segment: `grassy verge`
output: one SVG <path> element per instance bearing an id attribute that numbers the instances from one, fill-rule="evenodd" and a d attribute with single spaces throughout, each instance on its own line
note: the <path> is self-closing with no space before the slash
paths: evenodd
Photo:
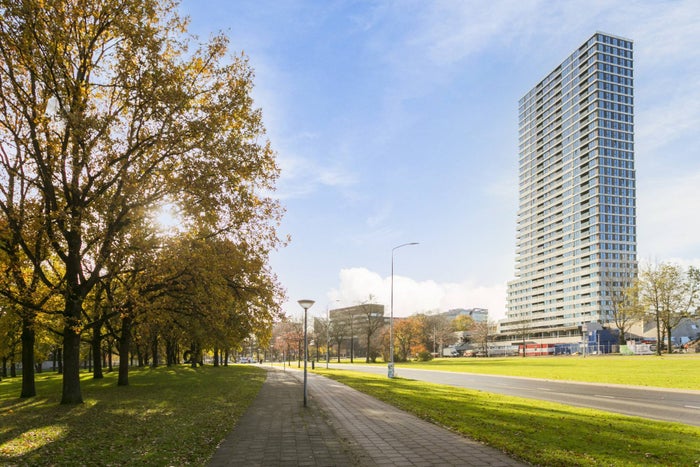
<path id="1" fill-rule="evenodd" d="M 474 358 L 436 359 L 430 362 L 401 364 L 411 368 L 420 368 L 436 370 L 517 376 L 562 380 L 684 389 L 700 390 L 700 354 L 675 354 L 659 356 L 594 356 L 585 358 L 578 356 L 511 358 Z"/>
<path id="2" fill-rule="evenodd" d="M 559 466 L 633 466 L 646 465 L 693 466 L 700 464 L 700 428 L 680 424 L 666 423 L 542 401 L 537 401 L 397 378 L 390 380 L 385 377 L 350 371 L 317 369 L 317 373 L 327 376 L 420 417 L 502 450 L 516 457 L 536 465 Z"/>
<path id="3" fill-rule="evenodd" d="M 396 363 L 397 368 L 407 368 L 527 377 L 610 384 L 618 384 L 683 389 L 700 390 L 700 354 L 675 354 L 658 356 L 628 356 L 612 355 L 583 357 L 579 356 L 482 358 L 440 358 L 427 362 L 408 362 Z M 357 358 L 355 364 L 365 364 Z M 368 364 L 384 366 L 386 363 Z M 340 363 L 349 364 L 349 359 Z"/>
<path id="4" fill-rule="evenodd" d="M 61 376 L 54 374 L 37 374 L 37 398 L 19 399 L 20 378 L 4 379 L 0 384 L 0 464 L 5 465 L 204 465 L 211 457 L 217 445 L 230 431 L 257 394 L 265 378 L 264 370 L 250 366 L 188 368 L 180 367 L 138 370 L 130 372 L 130 387 L 116 387 L 116 373 L 105 374 L 104 380 L 92 380 L 88 373 L 83 376 L 82 385 L 84 404 L 77 406 L 60 406 Z"/>

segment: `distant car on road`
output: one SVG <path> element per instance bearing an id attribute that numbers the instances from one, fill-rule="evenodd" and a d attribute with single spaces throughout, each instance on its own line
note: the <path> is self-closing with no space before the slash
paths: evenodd
<path id="1" fill-rule="evenodd" d="M 253 361 L 252 357 L 240 357 L 238 361 L 238 363 L 243 364 L 249 363 L 253 363 Z"/>

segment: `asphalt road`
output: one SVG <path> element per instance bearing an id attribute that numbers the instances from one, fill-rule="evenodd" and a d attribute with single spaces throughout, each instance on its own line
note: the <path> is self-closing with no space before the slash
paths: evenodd
<path id="1" fill-rule="evenodd" d="M 689 425 L 700 426 L 700 391 L 666 389 L 631 386 L 568 382 L 540 379 L 427 370 L 411 369 L 396 366 L 395 375 L 410 379 L 520 397 L 544 400 L 635 416 L 659 420 L 684 423 Z M 387 366 L 335 364 L 331 364 L 332 368 L 348 369 L 377 374 L 387 374 Z"/>

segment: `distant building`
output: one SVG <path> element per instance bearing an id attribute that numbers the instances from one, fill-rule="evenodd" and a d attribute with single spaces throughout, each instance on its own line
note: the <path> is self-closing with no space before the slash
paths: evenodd
<path id="1" fill-rule="evenodd" d="M 458 308 L 456 309 L 452 309 L 446 312 L 441 313 L 441 315 L 445 316 L 452 320 L 459 316 L 463 316 L 463 315 L 471 317 L 475 322 L 488 322 L 488 309 L 480 308 L 472 308 L 468 309 Z"/>
<path id="2" fill-rule="evenodd" d="M 334 309 L 329 312 L 331 330 L 331 334 L 338 332 L 342 333 L 344 349 L 338 349 L 338 353 L 348 356 L 356 357 L 360 354 L 364 354 L 367 358 L 367 338 L 368 332 L 371 334 L 376 333 L 380 328 L 389 323 L 389 317 L 384 316 L 384 305 L 378 304 L 362 304 L 349 307 Z"/>
<path id="3" fill-rule="evenodd" d="M 526 339 L 541 342 L 576 342 L 582 339 L 582 326 L 587 323 L 610 323 L 612 316 L 611 291 L 626 286 L 637 274 L 636 239 L 636 196 L 634 140 L 633 44 L 631 40 L 596 32 L 519 101 L 519 208 L 517 217 L 516 278 L 508 283 L 507 316 L 500 324 L 500 332 L 516 341 Z"/>
<path id="4" fill-rule="evenodd" d="M 371 319 L 384 319 L 388 324 L 388 318 L 384 318 L 384 305 L 378 304 L 361 304 L 363 305 L 358 305 L 330 310 L 329 314 L 331 323 L 340 323 L 348 326 L 363 325 L 368 321 L 368 314 Z"/>

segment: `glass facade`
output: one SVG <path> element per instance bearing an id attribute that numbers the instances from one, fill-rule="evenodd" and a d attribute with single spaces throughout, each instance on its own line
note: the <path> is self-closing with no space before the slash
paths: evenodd
<path id="1" fill-rule="evenodd" d="M 610 295 L 613 290 L 626 286 L 637 273 L 636 240 L 636 195 L 634 157 L 634 127 L 633 44 L 629 40 L 597 32 L 519 101 L 519 204 L 517 226 L 515 279 L 508 284 L 507 318 L 501 322 L 501 333 L 517 333 L 526 328 L 532 339 L 580 339 L 580 326 L 588 322 L 608 323 L 612 318 Z"/>

